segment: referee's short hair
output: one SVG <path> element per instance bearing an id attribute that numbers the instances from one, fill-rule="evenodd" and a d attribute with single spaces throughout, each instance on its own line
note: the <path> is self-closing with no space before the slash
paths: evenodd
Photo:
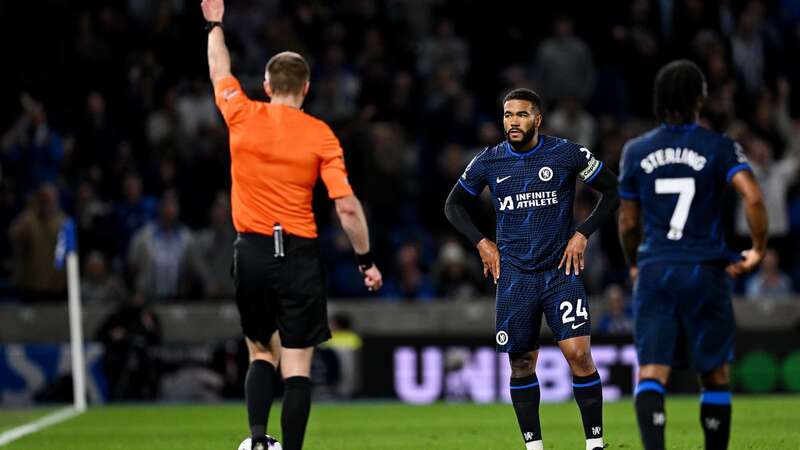
<path id="1" fill-rule="evenodd" d="M 511 100 L 522 100 L 530 102 L 539 113 L 543 112 L 544 105 L 542 99 L 537 93 L 530 89 L 524 88 L 517 88 L 507 93 L 503 100 L 503 104 Z"/>
<path id="2" fill-rule="evenodd" d="M 265 72 L 272 90 L 276 94 L 289 95 L 302 94 L 305 84 L 310 78 L 310 68 L 308 62 L 299 54 L 294 52 L 287 51 L 276 54 L 266 64 Z"/>
<path id="3" fill-rule="evenodd" d="M 656 76 L 654 88 L 654 114 L 659 121 L 665 121 L 668 114 L 677 115 L 684 123 L 693 121 L 698 99 L 706 97 L 706 82 L 703 72 L 695 63 L 688 60 L 676 60 L 662 67 Z"/>

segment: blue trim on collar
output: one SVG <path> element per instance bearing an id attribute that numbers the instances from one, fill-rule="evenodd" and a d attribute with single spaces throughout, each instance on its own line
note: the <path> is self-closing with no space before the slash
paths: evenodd
<path id="1" fill-rule="evenodd" d="M 678 132 L 686 132 L 691 131 L 697 128 L 698 124 L 694 121 L 693 123 L 680 125 L 673 125 L 665 123 L 662 123 L 661 127 L 669 131 Z"/>
<path id="2" fill-rule="evenodd" d="M 513 150 L 513 148 L 508 141 L 504 141 L 504 145 L 507 151 L 513 155 L 519 157 L 527 157 L 531 155 L 537 151 L 541 148 L 544 142 L 544 136 L 539 135 L 539 141 L 536 146 L 527 152 L 523 153 L 518 153 Z"/>

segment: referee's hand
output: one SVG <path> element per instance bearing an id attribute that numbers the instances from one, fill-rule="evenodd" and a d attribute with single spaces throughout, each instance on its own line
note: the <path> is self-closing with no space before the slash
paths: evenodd
<path id="1" fill-rule="evenodd" d="M 495 243 L 485 237 L 482 240 L 478 242 L 477 246 L 483 265 L 483 269 L 484 277 L 487 277 L 490 272 L 496 285 L 500 275 L 500 257 L 498 249 Z"/>
<path id="2" fill-rule="evenodd" d="M 372 266 L 366 269 L 360 268 L 359 269 L 362 274 L 364 278 L 364 283 L 368 290 L 373 292 L 378 290 L 382 287 L 383 283 L 382 279 L 382 275 L 380 271 L 374 263 Z"/>

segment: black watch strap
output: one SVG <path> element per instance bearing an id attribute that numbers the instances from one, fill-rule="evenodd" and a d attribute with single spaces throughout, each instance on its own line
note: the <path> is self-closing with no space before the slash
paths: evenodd
<path id="1" fill-rule="evenodd" d="M 372 252 L 369 251 L 364 254 L 356 254 L 357 262 L 358 267 L 363 271 L 368 269 L 372 267 L 374 263 Z"/>
<path id="2" fill-rule="evenodd" d="M 211 31 L 214 27 L 218 26 L 222 29 L 223 28 L 222 23 L 223 22 L 216 21 L 208 21 L 205 26 L 205 30 L 207 33 Z"/>

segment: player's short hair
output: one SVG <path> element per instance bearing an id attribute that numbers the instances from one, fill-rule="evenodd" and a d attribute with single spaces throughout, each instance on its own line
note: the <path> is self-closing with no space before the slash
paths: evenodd
<path id="1" fill-rule="evenodd" d="M 694 120 L 698 97 L 706 97 L 706 82 L 704 74 L 696 64 L 688 60 L 676 60 L 666 65 L 660 69 L 656 77 L 654 87 L 654 114 L 658 120 L 664 121 L 669 113 L 680 116 L 682 122 L 690 122 Z"/>
<path id="2" fill-rule="evenodd" d="M 310 68 L 308 62 L 299 54 L 294 52 L 286 51 L 277 54 L 270 59 L 266 65 L 265 72 L 273 93 L 277 94 L 290 95 L 302 94 L 305 83 L 309 81 L 310 77 Z"/>
<path id="3" fill-rule="evenodd" d="M 522 100 L 530 102 L 540 113 L 543 111 L 544 104 L 541 98 L 537 93 L 530 89 L 524 88 L 517 88 L 507 93 L 503 100 L 503 104 L 511 100 Z"/>

